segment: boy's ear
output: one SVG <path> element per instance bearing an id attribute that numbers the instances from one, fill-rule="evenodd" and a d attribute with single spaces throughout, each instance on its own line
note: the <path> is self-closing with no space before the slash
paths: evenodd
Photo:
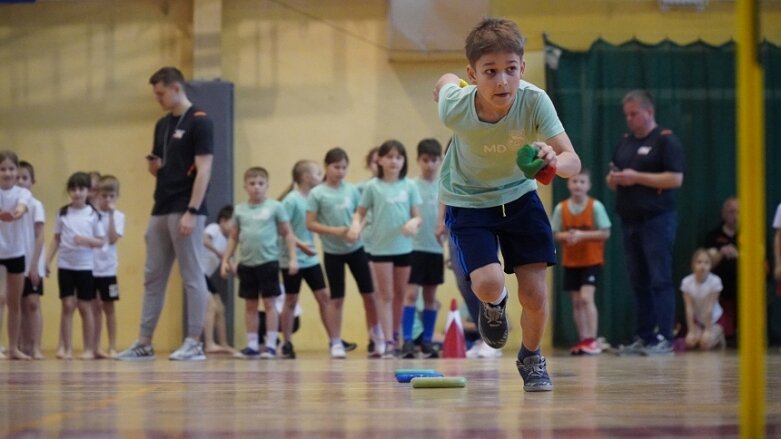
<path id="1" fill-rule="evenodd" d="M 476 84 L 476 73 L 474 69 L 472 68 L 471 64 L 468 64 L 466 68 L 468 81 L 471 84 Z"/>

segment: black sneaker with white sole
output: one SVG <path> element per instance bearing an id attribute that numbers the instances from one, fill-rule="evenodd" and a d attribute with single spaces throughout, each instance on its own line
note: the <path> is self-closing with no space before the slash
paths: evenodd
<path id="1" fill-rule="evenodd" d="M 480 302 L 480 310 L 478 322 L 478 329 L 482 339 L 489 346 L 495 349 L 501 349 L 506 343 L 508 335 L 508 324 L 506 316 L 506 307 L 507 297 L 505 297 L 498 306 L 486 303 Z"/>

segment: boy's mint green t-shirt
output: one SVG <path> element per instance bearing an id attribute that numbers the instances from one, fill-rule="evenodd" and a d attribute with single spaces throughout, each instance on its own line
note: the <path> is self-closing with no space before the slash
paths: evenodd
<path id="1" fill-rule="evenodd" d="M 307 199 L 297 190 L 293 190 L 284 197 L 282 204 L 289 217 L 290 229 L 297 239 L 311 247 L 314 248 L 314 237 L 311 231 L 306 228 L 306 222 Z M 296 248 L 296 255 L 299 268 L 306 268 L 314 266 L 320 262 L 317 254 L 309 256 L 300 249 Z M 288 254 L 286 240 L 280 236 L 279 240 L 280 252 L 280 268 L 288 268 L 290 259 Z"/>
<path id="2" fill-rule="evenodd" d="M 239 228 L 239 251 L 238 262 L 243 265 L 250 266 L 257 266 L 268 262 L 279 261 L 280 255 L 278 240 L 278 225 L 288 222 L 288 215 L 280 202 L 272 199 L 267 199 L 259 204 L 241 203 L 235 207 L 234 214 L 236 224 Z"/>
<path id="3" fill-rule="evenodd" d="M 428 181 L 420 177 L 413 179 L 423 201 L 420 208 L 422 223 L 419 232 L 413 239 L 413 250 L 424 252 L 442 254 L 443 248 L 436 235 L 436 229 L 438 218 L 439 201 L 438 197 L 439 189 L 439 184 L 437 180 L 432 181 Z"/>
<path id="4" fill-rule="evenodd" d="M 516 152 L 525 144 L 548 139 L 565 132 L 551 101 L 543 90 L 525 81 L 521 82 L 514 101 L 507 115 L 497 123 L 488 123 L 479 120 L 475 106 L 476 86 L 461 88 L 454 84 L 446 84 L 440 91 L 438 108 L 441 121 L 453 131 L 452 142 L 444 157 L 440 179 L 440 201 L 449 206 L 476 208 L 494 207 L 514 201 L 529 192 L 536 190 L 538 184 L 532 179 L 527 179 L 516 164 Z"/>
<path id="5" fill-rule="evenodd" d="M 359 206 L 366 208 L 368 212 L 372 212 L 372 226 L 371 233 L 364 238 L 371 243 L 371 255 L 400 255 L 410 253 L 412 249 L 412 238 L 402 235 L 402 229 L 405 223 L 411 219 L 411 211 L 414 206 L 420 206 L 422 201 L 416 185 L 408 179 L 404 178 L 390 184 L 380 179 L 374 179 L 366 185 Z"/>
<path id="6" fill-rule="evenodd" d="M 317 223 L 333 227 L 351 227 L 353 216 L 360 200 L 360 194 L 354 185 L 342 181 L 338 188 L 333 188 L 324 183 L 317 186 L 310 191 L 307 202 L 307 211 L 317 213 Z M 340 237 L 322 234 L 320 236 L 324 253 L 339 255 L 352 253 L 364 245 L 360 239 L 353 244 Z"/>

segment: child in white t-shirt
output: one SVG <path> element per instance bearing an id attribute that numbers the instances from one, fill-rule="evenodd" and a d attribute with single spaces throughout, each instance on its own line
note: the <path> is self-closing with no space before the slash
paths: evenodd
<path id="1" fill-rule="evenodd" d="M 22 315 L 20 347 L 24 353 L 37 360 L 44 359 L 41 349 L 42 323 L 42 315 L 40 307 L 40 300 L 44 292 L 42 278 L 45 274 L 44 234 L 45 212 L 44 207 L 40 201 L 32 196 L 28 210 L 28 214 L 23 217 L 24 230 L 26 275 L 22 295 Z M 30 191 L 35 181 L 34 167 L 28 162 L 20 161 L 17 181 L 17 185 Z"/>
<path id="2" fill-rule="evenodd" d="M 692 258 L 692 267 L 693 273 L 687 276 L 682 280 L 680 289 L 683 293 L 688 331 L 685 340 L 688 349 L 699 349 L 708 350 L 718 345 L 724 347 L 725 343 L 723 329 L 718 322 L 722 315 L 723 311 L 718 301 L 720 293 L 723 288 L 721 279 L 711 272 L 712 261 L 706 249 L 697 249 Z"/>
<path id="3" fill-rule="evenodd" d="M 89 174 L 82 172 L 76 172 L 68 178 L 67 191 L 71 202 L 59 210 L 55 225 L 54 238 L 46 260 L 46 273 L 50 273 L 51 262 L 59 251 L 57 264 L 58 268 L 57 278 L 62 306 L 59 344 L 56 356 L 60 359 L 72 359 L 72 317 L 77 305 L 81 316 L 83 328 L 83 352 L 80 359 L 95 359 L 96 341 L 94 335 L 94 317 L 92 312 L 91 303 L 95 298 L 96 294 L 93 275 L 94 261 L 93 249 L 102 247 L 105 242 L 105 235 L 98 211 L 88 203 L 88 196 L 91 186 L 91 180 Z"/>
<path id="4" fill-rule="evenodd" d="M 92 310 L 94 318 L 94 330 L 95 342 L 97 349 L 96 354 L 99 358 L 116 357 L 116 344 L 117 322 L 114 302 L 120 299 L 117 279 L 118 261 L 116 243 L 124 235 L 125 221 L 125 214 L 116 209 L 116 201 L 119 195 L 119 182 L 117 178 L 111 175 L 104 175 L 99 178 L 97 185 L 96 206 L 100 214 L 100 221 L 107 238 L 104 245 L 93 250 L 95 259 L 93 273 L 96 296 L 92 303 Z M 101 314 L 105 314 L 109 346 L 108 354 L 100 350 L 102 319 Z"/>
<path id="5" fill-rule="evenodd" d="M 203 235 L 204 252 L 202 253 L 201 264 L 206 277 L 207 287 L 211 294 L 209 299 L 204 327 L 204 348 L 206 353 L 236 353 L 228 341 L 225 314 L 225 308 L 221 298 L 222 291 L 218 288 L 217 283 L 224 284 L 225 280 L 219 279 L 220 263 L 228 243 L 228 238 L 233 225 L 233 213 L 234 209 L 232 205 L 226 205 L 218 211 L 217 221 L 205 227 Z"/>
<path id="6" fill-rule="evenodd" d="M 25 267 L 25 241 L 18 238 L 24 234 L 24 223 L 21 219 L 28 211 L 32 197 L 31 193 L 27 189 L 17 186 L 17 178 L 19 163 L 17 155 L 12 151 L 0 151 L 0 266 L 4 267 L 6 272 L 5 281 L 5 297 L 0 297 L 0 315 L 4 311 L 2 307 L 4 300 L 8 307 L 8 337 L 9 345 L 6 354 L 0 353 L 0 358 L 27 360 L 32 359 L 19 349 L 21 325 L 21 306 Z M 2 325 L 2 317 L 0 316 L 0 328 Z"/>

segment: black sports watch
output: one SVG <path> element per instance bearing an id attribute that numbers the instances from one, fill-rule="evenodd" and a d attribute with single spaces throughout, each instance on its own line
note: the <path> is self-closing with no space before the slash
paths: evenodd
<path id="1" fill-rule="evenodd" d="M 197 215 L 199 212 L 197 208 L 191 206 L 187 208 L 187 212 L 194 215 Z"/>

